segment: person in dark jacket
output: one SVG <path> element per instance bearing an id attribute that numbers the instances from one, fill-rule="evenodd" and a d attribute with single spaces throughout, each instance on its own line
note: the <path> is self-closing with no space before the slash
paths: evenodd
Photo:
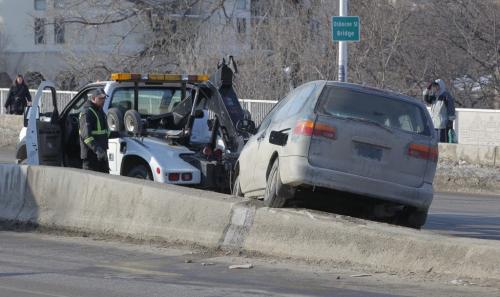
<path id="1" fill-rule="evenodd" d="M 109 168 L 107 154 L 109 130 L 107 124 L 107 120 L 106 115 L 102 109 L 107 96 L 103 89 L 100 88 L 90 92 L 91 98 L 84 104 L 84 108 L 80 115 L 79 123 L 80 143 L 81 150 L 80 155 L 83 162 L 83 169 L 96 171 L 105 173 L 109 173 Z"/>
<path id="2" fill-rule="evenodd" d="M 7 99 L 4 105 L 7 114 L 23 115 L 26 106 L 31 106 L 31 95 L 22 75 L 18 74 L 11 87 L 9 91 Z"/>
<path id="3" fill-rule="evenodd" d="M 450 131 L 453 127 L 453 122 L 456 118 L 455 105 L 455 100 L 451 94 L 446 89 L 444 81 L 439 79 L 432 82 L 423 92 L 424 100 L 431 108 L 431 115 L 434 126 L 438 134 L 440 142 L 449 142 L 448 136 Z"/>

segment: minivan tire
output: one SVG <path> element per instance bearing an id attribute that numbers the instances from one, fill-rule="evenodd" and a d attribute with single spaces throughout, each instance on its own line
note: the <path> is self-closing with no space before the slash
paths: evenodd
<path id="1" fill-rule="evenodd" d="M 426 222 L 428 214 L 428 210 L 426 209 L 420 209 L 413 207 L 405 207 L 404 211 L 403 209 L 403 214 L 401 218 L 400 224 L 407 227 L 417 229 L 421 229 L 421 228 Z"/>
<path id="2" fill-rule="evenodd" d="M 142 164 L 138 164 L 129 170 L 126 175 L 129 177 L 148 180 L 153 180 L 152 175 L 150 171 L 146 166 Z"/>
<path id="3" fill-rule="evenodd" d="M 232 195 L 238 197 L 242 197 L 244 196 L 241 190 L 240 182 L 240 178 L 238 173 L 237 176 L 235 178 L 232 189 Z"/>
<path id="4" fill-rule="evenodd" d="M 285 206 L 287 201 L 293 196 L 293 191 L 286 186 L 282 184 L 279 171 L 279 162 L 277 158 L 271 168 L 267 181 L 266 188 L 264 196 L 264 204 L 269 207 L 276 208 L 281 208 Z"/>

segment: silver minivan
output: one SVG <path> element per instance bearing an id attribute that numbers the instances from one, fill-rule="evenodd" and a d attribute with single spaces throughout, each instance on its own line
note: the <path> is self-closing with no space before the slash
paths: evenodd
<path id="1" fill-rule="evenodd" d="M 391 92 L 354 84 L 325 81 L 313 81 L 300 86 L 281 99 L 264 119 L 255 134 L 250 139 L 242 151 L 236 166 L 233 193 L 240 196 L 262 198 L 267 206 L 283 207 L 289 199 L 294 197 L 296 189 L 309 189 L 313 191 L 318 188 L 352 193 L 379 200 L 388 204 L 402 206 L 397 215 L 405 214 L 405 225 L 418 228 L 424 224 L 433 198 L 433 183 L 438 157 L 438 142 L 430 116 L 424 104 L 417 99 Z"/>

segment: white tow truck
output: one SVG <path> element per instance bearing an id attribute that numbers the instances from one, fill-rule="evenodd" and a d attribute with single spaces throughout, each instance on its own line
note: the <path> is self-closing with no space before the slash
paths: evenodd
<path id="1" fill-rule="evenodd" d="M 81 168 L 79 133 L 79 115 L 92 90 L 102 87 L 108 95 L 105 102 L 104 109 L 108 116 L 108 125 L 111 131 L 109 142 L 108 157 L 111 174 L 152 180 L 163 183 L 187 185 L 224 192 L 230 192 L 231 176 L 234 164 L 244 144 L 255 128 L 254 124 L 249 118 L 249 113 L 242 109 L 232 85 L 233 71 L 224 61 L 213 76 L 201 75 L 151 74 L 113 73 L 110 81 L 92 83 L 82 88 L 62 111 L 58 111 L 55 84 L 45 81 L 39 86 L 30 110 L 25 115 L 25 126 L 20 133 L 16 156 L 19 162 L 26 162 L 32 165 L 43 165 Z M 46 113 L 39 113 L 43 90 L 50 90 L 52 99 L 53 111 Z"/>

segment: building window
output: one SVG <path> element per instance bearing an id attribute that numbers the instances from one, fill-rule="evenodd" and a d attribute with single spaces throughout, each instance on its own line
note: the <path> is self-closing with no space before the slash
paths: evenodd
<path id="1" fill-rule="evenodd" d="M 54 8 L 58 9 L 62 9 L 65 8 L 65 4 L 66 0 L 54 0 Z"/>
<path id="2" fill-rule="evenodd" d="M 247 2 L 247 0 L 237 0 L 236 7 L 236 9 L 242 10 L 246 10 Z"/>
<path id="3" fill-rule="evenodd" d="M 237 18 L 237 32 L 240 34 L 245 34 L 246 32 L 246 19 L 244 18 Z"/>
<path id="4" fill-rule="evenodd" d="M 35 44 L 45 44 L 45 19 L 41 18 L 35 18 L 34 29 Z"/>
<path id="5" fill-rule="evenodd" d="M 47 7 L 45 6 L 47 5 L 46 0 L 34 0 L 34 6 L 35 10 L 37 10 L 41 11 L 46 10 Z"/>
<path id="6" fill-rule="evenodd" d="M 54 22 L 54 33 L 55 43 L 57 44 L 61 44 L 65 43 L 65 27 L 64 20 L 60 18 L 56 18 Z"/>

